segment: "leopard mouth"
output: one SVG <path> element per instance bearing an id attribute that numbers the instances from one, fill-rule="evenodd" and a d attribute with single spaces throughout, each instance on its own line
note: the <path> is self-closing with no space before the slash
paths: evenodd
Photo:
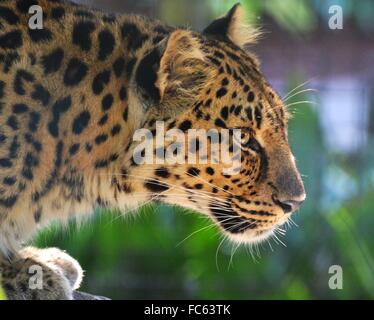
<path id="1" fill-rule="evenodd" d="M 248 230 L 257 228 L 256 219 L 246 218 L 242 217 L 236 212 L 232 209 L 230 204 L 227 204 L 223 206 L 215 206 L 211 205 L 210 209 L 213 216 L 223 229 L 232 234 L 238 234 L 243 233 Z"/>
<path id="2" fill-rule="evenodd" d="M 267 233 L 271 233 L 276 226 L 276 225 L 269 226 L 268 228 L 264 228 L 261 225 L 263 221 L 254 218 L 244 217 L 242 216 L 234 210 L 232 208 L 230 204 L 223 206 L 211 206 L 211 212 L 214 218 L 225 231 L 233 235 L 249 234 L 253 237 L 261 236 Z"/>
<path id="3" fill-rule="evenodd" d="M 240 244 L 253 244 L 260 243 L 267 240 L 275 235 L 276 235 L 277 231 L 276 230 L 284 223 L 279 223 L 281 224 L 276 224 L 267 228 L 262 229 L 258 230 L 251 230 L 247 229 L 245 232 L 241 233 L 234 234 L 232 233 L 229 234 L 229 238 L 233 241 Z M 284 235 L 285 230 L 283 230 L 281 235 Z M 278 241 L 280 241 L 278 237 L 276 236 L 275 236 Z"/>
<path id="4" fill-rule="evenodd" d="M 287 219 L 278 219 L 272 223 L 266 226 L 263 225 L 264 220 L 246 217 L 239 214 L 239 213 L 232 209 L 232 203 L 217 207 L 210 206 L 213 217 L 219 225 L 228 235 L 231 240 L 237 243 L 246 243 L 250 244 L 255 243 L 259 243 L 273 236 L 277 229 L 279 227 L 284 224 Z M 284 213 L 290 208 L 282 208 Z M 286 213 L 283 218 L 286 218 Z"/>

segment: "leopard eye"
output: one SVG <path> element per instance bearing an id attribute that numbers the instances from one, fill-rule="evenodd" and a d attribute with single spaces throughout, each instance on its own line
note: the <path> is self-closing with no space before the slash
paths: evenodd
<path id="1" fill-rule="evenodd" d="M 240 142 L 241 146 L 246 146 L 252 137 L 251 133 L 249 131 L 245 131 L 243 129 L 240 134 Z"/>
<path id="2" fill-rule="evenodd" d="M 261 151 L 261 147 L 257 140 L 254 138 L 253 133 L 251 130 L 246 129 L 242 129 L 240 133 L 240 138 L 238 142 L 243 150 L 246 150 L 250 149 L 255 152 L 257 153 Z"/>
<path id="3" fill-rule="evenodd" d="M 259 153 L 261 151 L 261 147 L 257 140 L 253 137 L 251 138 L 250 138 L 246 146 L 248 148 L 252 150 L 257 153 Z"/>

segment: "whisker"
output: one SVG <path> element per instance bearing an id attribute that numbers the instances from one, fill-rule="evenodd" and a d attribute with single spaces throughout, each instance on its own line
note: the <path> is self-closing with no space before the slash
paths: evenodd
<path id="1" fill-rule="evenodd" d="M 213 223 L 209 225 L 199 229 L 193 232 L 186 237 L 176 245 L 176 247 L 180 246 L 180 245 L 193 236 L 198 233 L 205 230 L 213 227 L 217 225 L 214 223 Z"/>
<path id="2" fill-rule="evenodd" d="M 287 245 L 279 239 L 279 238 L 274 231 L 273 236 L 278 240 L 276 241 L 280 241 L 278 242 L 283 245 L 285 247 L 287 247 Z"/>
<path id="3" fill-rule="evenodd" d="M 269 239 L 266 239 L 267 242 L 272 252 L 274 252 L 273 247 L 272 247 L 270 242 Z"/>
<path id="4" fill-rule="evenodd" d="M 251 256 L 252 260 L 256 263 L 258 263 L 258 261 L 255 256 L 253 250 L 253 244 L 251 243 L 246 247 L 247 249 L 247 253 Z"/>
<path id="5" fill-rule="evenodd" d="M 217 222 L 216 221 L 211 224 L 193 232 L 188 236 L 178 243 L 176 246 L 177 247 L 187 240 L 188 239 L 194 235 L 200 232 L 216 226 L 217 226 Z M 220 221 L 220 223 L 224 222 L 231 219 L 232 218 L 227 218 L 227 219 Z"/>
<path id="6" fill-rule="evenodd" d="M 229 271 L 231 266 L 233 266 L 233 258 L 237 250 L 240 246 L 240 243 L 238 243 L 235 248 L 233 252 L 231 249 L 231 253 L 229 262 L 228 266 L 227 271 Z"/>
<path id="7" fill-rule="evenodd" d="M 295 89 L 290 90 L 282 99 L 283 100 L 285 99 L 291 94 L 297 90 L 301 87 L 304 86 L 314 80 L 316 79 L 314 78 L 310 78 L 312 79 L 307 80 L 294 88 Z"/>
<path id="8" fill-rule="evenodd" d="M 157 194 L 149 200 L 143 203 L 142 203 L 138 206 L 127 211 L 127 215 L 129 215 L 134 212 L 138 210 L 142 207 L 146 205 L 151 203 L 155 199 L 160 196 L 165 192 L 171 190 L 169 189 L 167 190 L 162 192 L 158 194 Z M 112 223 L 118 219 L 121 218 L 121 214 L 120 216 L 115 218 L 110 222 Z"/>
<path id="9" fill-rule="evenodd" d="M 286 231 L 285 230 L 280 228 L 281 227 L 277 227 L 273 230 L 284 236 L 286 233 Z"/>
<path id="10" fill-rule="evenodd" d="M 293 217 L 289 217 L 288 219 L 290 223 L 292 223 L 295 227 L 299 227 L 297 223 L 291 218 Z"/>
<path id="11" fill-rule="evenodd" d="M 259 243 L 256 243 L 254 244 L 258 258 L 261 258 L 261 254 L 259 248 Z"/>
<path id="12" fill-rule="evenodd" d="M 226 237 L 224 234 L 223 237 L 217 248 L 215 256 L 216 267 L 218 272 L 220 272 L 219 266 L 218 263 L 218 258 L 219 250 L 222 245 L 226 239 Z"/>
<path id="13" fill-rule="evenodd" d="M 284 99 L 283 98 L 283 102 L 285 102 L 294 97 L 300 94 L 308 92 L 317 92 L 318 90 L 310 88 L 311 89 L 307 89 L 301 90 L 292 94 Z"/>
<path id="14" fill-rule="evenodd" d="M 305 100 L 306 101 L 299 101 L 295 102 L 285 105 L 286 108 L 288 108 L 295 105 L 304 104 L 308 104 L 317 105 L 317 103 L 313 101 L 309 101 Z"/>

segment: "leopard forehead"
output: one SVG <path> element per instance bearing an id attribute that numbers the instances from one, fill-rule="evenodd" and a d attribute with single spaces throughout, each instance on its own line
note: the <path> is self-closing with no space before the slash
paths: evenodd
<path id="1" fill-rule="evenodd" d="M 259 69 L 259 62 L 256 56 L 232 44 L 224 42 L 218 43 L 214 42 L 209 44 L 210 53 L 207 57 L 218 71 L 215 75 L 214 79 L 207 85 L 207 89 L 199 99 L 194 108 L 195 113 L 198 119 L 202 114 L 202 106 L 207 107 L 212 106 L 214 121 L 215 126 L 226 128 L 239 127 L 250 127 L 256 131 L 267 129 L 276 132 L 285 131 L 288 118 L 288 114 L 280 97 L 268 83 Z"/>

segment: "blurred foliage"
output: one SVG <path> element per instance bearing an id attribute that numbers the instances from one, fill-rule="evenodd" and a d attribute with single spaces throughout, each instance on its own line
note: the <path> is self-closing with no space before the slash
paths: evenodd
<path id="1" fill-rule="evenodd" d="M 303 33 L 312 31 L 316 25 L 315 17 L 310 7 L 310 1 L 306 0 L 301 0 L 297 1 L 293 0 L 276 0 L 274 1 L 266 1 L 263 3 L 263 7 L 280 25 L 284 27 L 288 30 L 292 32 L 301 32 Z"/>
<path id="2" fill-rule="evenodd" d="M 6 300 L 6 297 L 4 293 L 2 288 L 1 287 L 1 276 L 0 279 L 0 302 L 2 300 Z"/>
<path id="3" fill-rule="evenodd" d="M 317 29 L 319 20 L 327 21 L 332 16 L 329 12 L 330 6 L 335 5 L 342 6 L 344 21 L 353 21 L 363 32 L 370 32 L 374 30 L 374 25 L 372 17 L 374 16 L 374 1 L 370 0 L 362 0 L 358 1 L 352 0 L 240 0 L 193 0 L 189 1 L 181 0 L 159 0 L 157 8 L 160 16 L 168 22 L 172 24 L 179 24 L 188 21 L 191 26 L 203 28 L 201 21 L 208 21 L 221 15 L 228 11 L 235 4 L 240 2 L 244 8 L 248 18 L 252 23 L 261 25 L 264 16 L 269 16 L 281 26 L 285 30 L 293 34 L 306 34 Z"/>

